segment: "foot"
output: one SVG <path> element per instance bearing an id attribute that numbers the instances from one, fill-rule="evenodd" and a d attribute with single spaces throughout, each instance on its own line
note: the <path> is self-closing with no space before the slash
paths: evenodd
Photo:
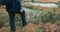
<path id="1" fill-rule="evenodd" d="M 15 31 L 9 31 L 12 32 L 17 32 Z"/>
<path id="2" fill-rule="evenodd" d="M 24 27 L 29 23 L 26 23 L 21 26 Z"/>

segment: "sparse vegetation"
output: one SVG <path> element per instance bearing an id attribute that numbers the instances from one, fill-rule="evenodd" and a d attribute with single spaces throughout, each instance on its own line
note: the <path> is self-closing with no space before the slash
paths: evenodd
<path id="1" fill-rule="evenodd" d="M 25 27 L 24 26 L 26 32 L 27 31 L 32 32 L 30 31 L 36 32 L 34 31 L 39 32 L 46 32 L 47 30 L 53 32 L 51 31 L 56 31 L 56 28 L 57 24 L 55 24 L 55 23 L 60 21 L 60 13 L 53 11 L 47 11 L 35 10 L 33 8 L 29 7 L 26 7 L 30 10 L 28 11 L 26 11 L 26 19 L 28 23 L 31 23 L 29 24 Z M 1 10 L 0 13 L 0 28 L 4 27 L 5 26 L 9 26 L 9 19 L 8 15 L 6 11 Z M 16 25 L 18 26 L 21 26 L 22 24 L 21 25 L 21 20 L 20 15 L 16 14 L 16 19 L 15 17 L 16 21 Z M 6 32 L 8 30 L 7 28 Z M 42 23 L 44 24 L 41 24 Z M 47 24 L 48 23 L 50 24 Z M 29 29 L 28 30 L 28 28 L 29 28 Z"/>

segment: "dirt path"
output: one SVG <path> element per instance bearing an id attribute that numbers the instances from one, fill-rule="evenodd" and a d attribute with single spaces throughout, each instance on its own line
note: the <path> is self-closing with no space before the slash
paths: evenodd
<path id="1" fill-rule="evenodd" d="M 60 27 L 58 27 L 54 24 L 48 24 L 50 25 L 45 24 L 41 25 L 43 24 L 35 25 L 37 24 L 27 24 L 24 28 L 23 26 L 23 30 L 22 27 L 18 26 L 16 28 L 16 32 L 23 32 L 21 31 L 26 32 L 37 32 L 38 27 L 39 28 L 41 28 L 45 29 L 45 32 L 51 31 L 52 32 L 57 32 L 59 30 L 56 30 L 60 28 Z M 0 32 L 8 32 L 10 29 L 10 27 L 4 27 L 0 29 Z M 49 31 L 49 29 L 50 29 L 50 30 Z"/>

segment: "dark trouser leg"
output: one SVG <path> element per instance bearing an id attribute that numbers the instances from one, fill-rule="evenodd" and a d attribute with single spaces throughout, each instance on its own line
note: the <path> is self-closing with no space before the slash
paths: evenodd
<path id="1" fill-rule="evenodd" d="M 21 12 L 21 14 L 22 24 L 23 28 L 27 23 L 25 17 L 25 11 Z"/>
<path id="2" fill-rule="evenodd" d="M 16 30 L 15 23 L 15 13 L 9 13 L 10 21 L 10 25 L 11 29 L 10 27 L 11 31 L 15 31 Z"/>

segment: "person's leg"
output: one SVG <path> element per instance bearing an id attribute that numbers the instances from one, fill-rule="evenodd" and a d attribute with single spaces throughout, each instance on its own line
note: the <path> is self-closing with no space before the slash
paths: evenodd
<path id="1" fill-rule="evenodd" d="M 27 22 L 26 21 L 25 15 L 25 11 L 21 11 L 23 12 L 20 12 L 22 23 L 23 28 L 25 25 L 26 27 Z"/>
<path id="2" fill-rule="evenodd" d="M 10 27 L 11 31 L 11 32 L 15 32 L 16 31 L 15 22 L 15 13 L 8 13 L 9 15 L 10 21 L 10 25 L 11 29 Z"/>
<path id="3" fill-rule="evenodd" d="M 23 27 L 26 26 L 27 22 L 26 23 L 25 12 L 24 10 L 19 10 L 14 13 L 19 14 L 21 15 L 22 25 Z"/>

